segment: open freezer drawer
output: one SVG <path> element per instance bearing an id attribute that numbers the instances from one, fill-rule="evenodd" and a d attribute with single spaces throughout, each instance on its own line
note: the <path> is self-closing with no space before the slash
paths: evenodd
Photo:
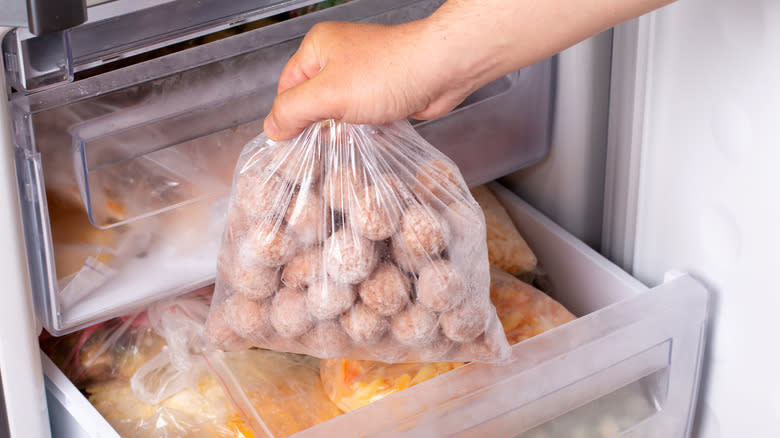
<path id="1" fill-rule="evenodd" d="M 32 92 L 14 91 L 10 102 L 21 206 L 33 298 L 39 322 L 53 335 L 61 335 L 215 281 L 217 253 L 233 170 L 242 146 L 262 130 L 262 120 L 272 105 L 279 74 L 309 28 L 323 19 L 399 23 L 423 17 L 435 10 L 442 0 L 356 0 L 335 7 L 273 24 L 121 68 Z M 470 185 L 486 182 L 543 159 L 549 146 L 554 59 L 548 59 L 496 80 L 474 93 L 458 108 L 443 118 L 415 125 L 421 134 L 458 164 Z M 10 60 L 13 47 L 13 34 L 4 39 L 4 52 Z M 78 217 L 78 233 L 59 224 Z M 85 237 L 74 242 L 72 237 L 81 232 Z"/>
<path id="2" fill-rule="evenodd" d="M 630 436 L 653 437 L 680 437 L 689 436 L 699 375 L 708 305 L 708 292 L 688 275 L 680 275 L 651 290 L 582 243 L 502 186 L 494 183 L 492 187 L 537 255 L 550 279 L 553 297 L 580 317 L 576 320 L 513 346 L 513 361 L 503 367 L 472 363 L 301 432 L 298 436 L 520 436 L 533 438 L 555 436 L 608 437 L 630 431 Z M 117 436 L 106 422 L 48 358 L 43 358 L 54 436 Z"/>

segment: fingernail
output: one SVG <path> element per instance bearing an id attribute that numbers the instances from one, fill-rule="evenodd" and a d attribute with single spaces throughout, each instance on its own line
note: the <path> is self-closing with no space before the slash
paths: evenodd
<path id="1" fill-rule="evenodd" d="M 264 121 L 264 131 L 267 137 L 275 141 L 278 139 L 279 129 L 275 122 L 275 121 L 272 115 L 268 115 Z"/>

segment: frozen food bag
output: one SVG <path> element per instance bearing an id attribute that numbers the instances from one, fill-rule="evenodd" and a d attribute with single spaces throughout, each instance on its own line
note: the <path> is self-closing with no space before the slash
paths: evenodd
<path id="1" fill-rule="evenodd" d="M 296 139 L 275 143 L 262 134 L 247 144 L 237 164 L 228 212 L 227 224 L 218 259 L 216 289 L 208 322 L 217 329 L 206 334 L 215 345 L 222 348 L 237 335 L 257 347 L 327 358 L 341 357 L 398 362 L 451 360 L 497 362 L 508 360 L 510 349 L 489 299 L 489 267 L 485 237 L 485 219 L 455 164 L 421 137 L 406 120 L 384 125 L 357 125 L 328 121 L 311 125 Z"/>
<path id="2" fill-rule="evenodd" d="M 346 359 L 328 359 L 321 362 L 320 373 L 324 388 L 332 401 L 341 409 L 345 411 L 353 410 L 463 365 L 463 362 L 448 362 L 389 364 L 374 361 Z M 514 344 L 575 319 L 561 304 L 536 289 L 497 267 L 491 265 L 491 299 L 495 306 L 502 325 L 510 343 Z"/>
<path id="3" fill-rule="evenodd" d="M 481 185 L 471 189 L 471 193 L 482 209 L 485 216 L 487 235 L 488 256 L 490 263 L 495 265 L 509 273 L 530 281 L 537 266 L 537 258 L 515 226 L 512 220 L 500 202 L 487 186 Z"/>
<path id="4" fill-rule="evenodd" d="M 228 352 L 209 350 L 203 336 L 205 321 L 213 288 L 207 287 L 186 295 L 152 305 L 143 311 L 102 323 L 60 338 L 44 335 L 41 340 L 42 348 L 89 399 L 96 408 L 123 438 L 216 437 L 285 437 L 342 413 L 328 398 L 320 384 L 318 360 L 297 355 L 257 350 Z"/>

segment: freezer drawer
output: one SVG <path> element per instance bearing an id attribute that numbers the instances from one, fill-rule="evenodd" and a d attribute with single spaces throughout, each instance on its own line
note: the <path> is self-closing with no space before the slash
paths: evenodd
<path id="1" fill-rule="evenodd" d="M 390 3 L 378 0 L 356 0 L 346 4 L 260 28 L 122 68 L 31 93 L 16 90 L 11 97 L 14 138 L 25 238 L 34 302 L 39 319 L 51 334 L 61 335 L 167 297 L 183 293 L 213 281 L 228 192 L 235 162 L 243 144 L 259 133 L 276 91 L 276 82 L 284 64 L 297 47 L 303 34 L 318 21 L 334 19 L 394 23 L 420 18 L 434 11 L 440 0 L 407 0 Z M 422 135 L 457 162 L 470 185 L 488 181 L 543 159 L 548 150 L 552 100 L 554 60 L 549 59 L 499 79 L 477 91 L 451 113 L 439 119 L 415 125 Z M 78 222 L 78 235 L 60 224 L 69 221 Z"/>
<path id="2" fill-rule="evenodd" d="M 492 185 L 549 275 L 554 297 L 580 317 L 576 320 L 513 346 L 513 362 L 499 367 L 472 363 L 299 433 L 303 436 L 510 436 L 536 437 L 555 436 L 613 436 L 630 430 L 633 436 L 660 437 L 683 437 L 689 435 L 701 361 L 709 293 L 688 275 L 680 275 L 653 289 L 648 289 L 498 184 Z M 111 436 L 105 422 L 57 368 L 44 357 L 47 391 L 58 415 L 52 417 L 54 436 Z M 592 423 L 592 415 L 620 418 Z"/>

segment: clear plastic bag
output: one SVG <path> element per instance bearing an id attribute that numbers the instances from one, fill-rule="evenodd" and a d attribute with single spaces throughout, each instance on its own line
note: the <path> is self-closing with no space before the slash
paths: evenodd
<path id="1" fill-rule="evenodd" d="M 261 134 L 246 145 L 236 168 L 227 221 L 218 262 L 216 289 L 210 316 L 211 326 L 230 329 L 207 334 L 217 347 L 228 348 L 236 334 L 258 347 L 312 355 L 323 358 L 343 357 L 398 362 L 445 360 L 474 360 L 492 362 L 507 361 L 510 351 L 489 298 L 489 274 L 484 217 L 455 164 L 423 139 L 406 120 L 378 126 L 327 121 L 310 126 L 296 139 L 275 143 Z"/>
<path id="2" fill-rule="evenodd" d="M 463 362 L 449 362 L 394 364 L 363 360 L 341 359 L 328 359 L 321 362 L 320 373 L 323 385 L 330 399 L 341 409 L 347 412 L 353 410 L 463 365 Z M 495 306 L 502 325 L 510 344 L 514 344 L 575 319 L 560 303 L 501 269 L 491 265 L 491 300 Z"/>

